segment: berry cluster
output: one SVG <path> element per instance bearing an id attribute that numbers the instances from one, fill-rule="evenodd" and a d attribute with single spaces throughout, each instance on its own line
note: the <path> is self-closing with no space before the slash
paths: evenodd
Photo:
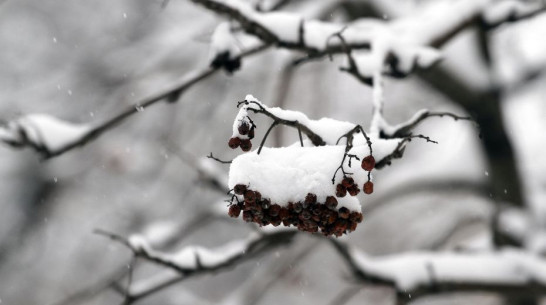
<path id="1" fill-rule="evenodd" d="M 362 213 L 348 210 L 345 206 L 337 209 L 338 201 L 334 196 L 328 196 L 323 203 L 317 201 L 317 195 L 309 193 L 302 202 L 290 202 L 283 206 L 272 202 L 266 198 L 262 198 L 260 192 L 251 190 L 242 184 L 236 184 L 233 191 L 237 195 L 242 195 L 245 200 L 234 202 L 230 205 L 228 215 L 237 219 L 242 212 L 242 219 L 247 222 L 254 222 L 262 226 L 269 225 L 278 226 L 282 224 L 285 226 L 296 226 L 299 230 L 314 233 L 319 231 L 326 236 L 334 235 L 338 237 L 345 233 L 354 231 L 363 218 Z"/>
<path id="2" fill-rule="evenodd" d="M 356 196 L 360 191 L 358 186 L 351 177 L 345 176 L 341 182 L 336 185 L 336 197 L 345 197 L 348 192 L 352 196 Z M 367 155 L 369 156 L 364 157 L 361 164 L 362 169 L 369 172 L 375 167 L 375 158 L 371 155 Z M 369 194 L 373 193 L 373 183 L 369 179 L 368 175 L 368 181 L 363 184 L 363 190 L 365 194 Z"/>
<path id="3" fill-rule="evenodd" d="M 248 121 L 244 120 L 239 123 L 237 130 L 239 135 L 234 137 L 230 138 L 228 144 L 230 148 L 235 149 L 241 147 L 242 151 L 247 152 L 252 148 L 251 138 L 252 139 L 254 138 L 254 134 L 255 124 L 250 120 Z"/>

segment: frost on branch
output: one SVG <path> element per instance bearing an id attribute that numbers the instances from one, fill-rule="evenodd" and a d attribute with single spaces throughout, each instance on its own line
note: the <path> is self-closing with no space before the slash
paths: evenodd
<path id="1" fill-rule="evenodd" d="M 223 67 L 228 73 L 232 73 L 240 68 L 241 65 L 240 50 L 237 44 L 237 40 L 232 31 L 228 22 L 223 22 L 218 25 L 213 33 L 211 42 L 209 59 L 211 67 L 216 68 Z"/>
<path id="2" fill-rule="evenodd" d="M 47 156 L 72 144 L 78 141 L 83 137 L 87 135 L 91 128 L 87 125 L 80 125 L 67 122 L 45 114 L 30 114 L 10 122 L 5 126 L 0 127 L 0 139 L 10 145 L 17 147 L 23 147 L 28 146 L 33 148 L 44 155 Z"/>

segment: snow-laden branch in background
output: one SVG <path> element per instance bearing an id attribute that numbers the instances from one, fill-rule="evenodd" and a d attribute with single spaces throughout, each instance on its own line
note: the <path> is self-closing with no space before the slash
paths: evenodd
<path id="1" fill-rule="evenodd" d="M 407 301 L 431 294 L 475 291 L 492 292 L 511 295 L 546 295 L 546 262 L 542 257 L 517 250 L 507 249 L 495 252 L 452 253 L 448 252 L 442 253 L 416 252 L 377 257 L 372 257 L 338 241 L 331 240 L 334 246 L 346 261 L 356 278 L 364 282 L 391 286 L 396 289 L 398 297 L 403 301 Z"/>
<path id="2" fill-rule="evenodd" d="M 165 253 L 154 250 L 142 235 L 133 235 L 128 238 L 102 230 L 96 230 L 97 234 L 103 235 L 126 246 L 138 257 L 176 271 L 178 275 L 170 275 L 159 278 L 153 278 L 146 282 L 129 288 L 124 292 L 130 300 L 135 301 L 165 287 L 197 275 L 216 272 L 221 269 L 235 266 L 268 251 L 273 248 L 290 243 L 297 232 L 293 230 L 276 230 L 271 232 L 263 231 L 259 234 L 255 233 L 244 239 L 232 241 L 220 247 L 212 249 L 196 246 L 189 246 L 173 253 Z"/>
<path id="3" fill-rule="evenodd" d="M 176 102 L 186 90 L 206 79 L 218 71 L 221 67 L 210 67 L 199 71 L 191 71 L 179 82 L 153 95 L 136 102 L 107 120 L 101 123 L 76 125 L 47 115 L 30 115 L 22 117 L 23 121 L 30 119 L 30 123 L 21 123 L 21 119 L 10 122 L 0 128 L 0 140 L 15 147 L 30 146 L 47 159 L 61 155 L 77 147 L 83 146 L 130 117 L 161 101 Z M 260 52 L 266 49 L 268 45 L 260 44 L 242 52 L 240 57 L 246 57 Z M 28 134 L 22 134 L 21 131 L 30 133 L 30 139 Z"/>
<path id="4" fill-rule="evenodd" d="M 480 24 L 490 28 L 506 22 L 527 18 L 545 10 L 545 4 L 541 1 L 525 2 L 510 0 L 501 1 L 483 0 L 445 1 L 429 5 L 412 15 L 391 21 L 379 19 L 363 18 L 347 24 L 334 23 L 315 20 L 306 20 L 296 13 L 280 12 L 258 12 L 245 2 L 240 0 L 191 0 L 217 13 L 225 15 L 239 22 L 246 32 L 257 37 L 263 41 L 281 47 L 306 52 L 306 57 L 296 62 L 323 57 L 327 55 L 343 53 L 347 54 L 348 64 L 341 69 L 349 72 L 362 81 L 370 83 L 376 70 L 397 77 L 402 77 L 417 69 L 427 69 L 442 59 L 438 48 L 464 29 L 473 24 Z"/>
<path id="5" fill-rule="evenodd" d="M 390 70 L 384 71 L 393 75 L 405 75 L 409 73 L 415 68 L 428 68 L 437 62 L 441 57 L 439 51 L 426 45 L 431 40 L 422 38 L 431 31 L 416 33 L 426 28 L 415 22 L 423 16 L 412 17 L 411 21 L 405 20 L 390 22 L 374 19 L 362 19 L 349 24 L 342 24 L 325 22 L 314 20 L 307 21 L 296 13 L 277 12 L 263 13 L 255 10 L 245 2 L 236 0 L 223 1 L 213 0 L 192 0 L 218 13 L 227 15 L 240 23 L 244 30 L 267 43 L 275 44 L 281 47 L 298 50 L 305 52 L 308 58 L 315 58 L 338 53 L 347 53 L 351 50 L 368 50 L 353 53 L 355 73 L 369 79 L 376 70 L 382 71 L 386 63 L 390 63 Z M 341 39 L 333 39 L 336 35 Z"/>
<path id="6" fill-rule="evenodd" d="M 241 62 L 240 54 L 241 52 L 239 44 L 228 22 L 222 22 L 215 29 L 211 38 L 209 57 L 210 66 L 214 68 L 219 68 L 223 67 L 228 73 L 232 73 L 240 68 Z"/>
<path id="7" fill-rule="evenodd" d="M 5 126 L 0 127 L 0 140 L 14 147 L 31 147 L 46 157 L 63 148 L 71 145 L 77 142 L 91 130 L 91 126 L 87 125 L 81 125 L 61 120 L 57 118 L 44 114 L 29 114 L 10 122 Z"/>
<path id="8" fill-rule="evenodd" d="M 493 28 L 501 25 L 506 22 L 512 22 L 530 18 L 545 11 L 546 11 L 546 2 L 542 0 L 523 1 L 513 0 L 503 0 L 495 3 L 485 9 L 483 13 L 483 20 L 488 27 Z"/>

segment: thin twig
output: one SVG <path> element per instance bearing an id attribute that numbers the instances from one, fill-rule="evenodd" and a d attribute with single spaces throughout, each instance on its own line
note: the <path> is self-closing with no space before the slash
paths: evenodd
<path id="1" fill-rule="evenodd" d="M 260 104 L 256 102 L 252 101 L 243 101 L 238 104 L 250 104 L 255 105 L 259 108 L 251 107 L 247 109 L 255 113 L 261 113 L 269 117 L 274 120 L 278 124 L 279 124 L 291 127 L 297 128 L 307 136 L 315 146 L 321 146 L 326 145 L 326 143 L 321 136 L 312 131 L 309 127 L 301 123 L 296 120 L 289 120 L 283 119 L 275 115 L 269 111 Z"/>
<path id="2" fill-rule="evenodd" d="M 206 157 L 212 159 L 220 163 L 225 164 L 231 164 L 232 162 L 232 160 L 228 161 L 225 161 L 217 158 L 213 156 L 213 153 L 212 152 Z"/>
<path id="3" fill-rule="evenodd" d="M 259 155 L 263 147 L 268 136 L 271 131 L 279 122 L 275 120 L 270 126 L 266 132 L 261 142 L 258 150 L 257 153 Z M 299 126 L 298 129 L 299 131 Z"/>

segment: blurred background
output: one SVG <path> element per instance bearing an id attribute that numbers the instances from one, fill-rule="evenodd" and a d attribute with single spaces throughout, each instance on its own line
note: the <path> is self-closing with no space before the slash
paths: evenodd
<path id="1" fill-rule="evenodd" d="M 214 247 L 248 235 L 255 229 L 240 220 L 207 214 L 228 197 L 205 180 L 199 166 L 213 167 L 226 184 L 229 167 L 204 158 L 211 152 L 219 158 L 229 160 L 241 153 L 227 148 L 237 103 L 250 93 L 268 105 L 301 111 L 314 120 L 325 116 L 368 126 L 371 114 L 371 89 L 350 75 L 338 71 L 341 59 L 315 61 L 295 67 L 291 64 L 298 54 L 274 48 L 243 60 L 242 69 L 233 75 L 220 72 L 192 87 L 175 104 L 160 103 L 133 116 L 91 143 L 52 159 L 41 162 L 35 152 L 0 145 L 0 304 L 118 304 L 124 298 L 107 284 L 128 268 L 132 254 L 126 247 L 92 232 L 100 228 L 127 236 L 135 232 L 149 236 L 180 230 L 161 246 L 166 252 L 190 245 Z M 481 129 L 470 122 L 431 118 L 416 131 L 439 141 L 439 145 L 412 140 L 401 159 L 374 174 L 375 191 L 371 196 L 360 195 L 365 221 L 343 240 L 373 256 L 419 250 L 450 251 L 458 249 L 486 250 L 498 243 L 526 248 L 541 255 L 545 251 L 546 199 L 546 111 L 544 78 L 541 67 L 546 67 L 546 15 L 499 27 L 489 34 L 489 61 L 484 59 L 479 30 L 469 27 L 442 46 L 445 57 L 439 68 L 453 78 L 435 78 L 447 85 L 455 81 L 470 92 L 484 92 L 496 84 L 505 84 L 493 108 L 473 106 L 475 101 L 460 102 L 424 75 L 413 75 L 403 79 L 385 80 L 385 117 L 393 124 L 405 121 L 421 108 L 483 117 Z M 185 0 L 114 1 L 0 0 L 0 120 L 6 122 L 24 114 L 44 113 L 75 123 L 99 122 L 209 64 L 208 51 L 212 31 L 223 19 L 199 6 Z M 328 242 L 309 234 L 299 233 L 288 246 L 278 248 L 229 269 L 186 280 L 136 302 L 142 304 L 338 304 L 394 304 L 395 296 L 389 287 L 369 288 L 352 280 L 349 269 Z M 292 0 L 282 8 L 308 17 L 342 21 L 371 16 L 370 1 L 342 1 Z M 525 220 L 514 236 L 496 237 L 491 228 L 498 207 L 518 207 Z M 496 294 L 473 293 L 421 298 L 415 304 L 499 304 L 503 300 Z M 417 12 L 427 1 L 389 0 L 374 5 L 386 20 Z M 267 142 L 267 146 L 283 146 L 297 141 L 297 132 L 279 127 Z M 133 277 L 135 281 L 149 278 L 165 269 L 141 262 Z M 257 139 L 261 139 L 270 121 L 257 117 Z M 516 174 L 499 169 L 507 164 L 515 166 Z M 487 120 L 498 121 L 494 128 L 483 125 Z M 506 150 L 510 152 L 499 157 L 493 152 Z M 339 297 L 352 293 L 347 301 Z M 504 193 L 497 190 L 504 183 Z"/>

